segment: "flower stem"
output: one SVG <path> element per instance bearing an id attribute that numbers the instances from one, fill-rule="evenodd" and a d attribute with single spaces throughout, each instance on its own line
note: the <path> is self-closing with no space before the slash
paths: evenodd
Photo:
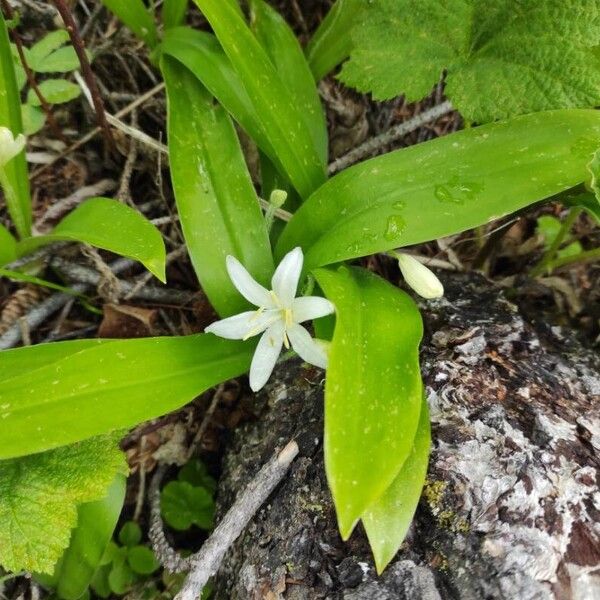
<path id="1" fill-rule="evenodd" d="M 545 272 L 550 273 L 557 262 L 553 260 L 568 233 L 583 209 L 580 207 L 573 207 L 569 212 L 562 224 L 560 229 L 556 237 L 551 245 L 546 251 L 537 265 L 535 265 L 530 274 L 532 277 L 536 277 Z M 568 257 L 572 259 L 577 257 Z"/>

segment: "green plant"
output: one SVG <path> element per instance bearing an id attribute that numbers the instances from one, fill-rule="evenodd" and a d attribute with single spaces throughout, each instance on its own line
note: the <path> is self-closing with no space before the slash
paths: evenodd
<path id="1" fill-rule="evenodd" d="M 161 513 L 166 523 L 174 529 L 184 531 L 195 525 L 208 531 L 213 527 L 214 507 L 213 495 L 216 489 L 216 482 L 207 472 L 205 466 L 199 460 L 189 461 L 180 471 L 177 480 L 170 481 L 161 491 Z"/>
<path id="2" fill-rule="evenodd" d="M 79 62 L 74 48 L 67 44 L 69 37 L 67 30 L 57 30 L 49 33 L 30 48 L 23 48 L 23 54 L 31 74 L 69 73 L 79 68 Z M 60 104 L 68 102 L 80 96 L 81 92 L 79 86 L 63 78 L 49 78 L 35 84 L 37 88 L 48 105 Z M 23 132 L 27 135 L 32 135 L 40 130 L 45 122 L 45 116 L 41 106 L 41 101 L 34 88 L 29 85 L 26 97 L 26 101 L 20 105 L 23 123 Z M 16 77 L 17 88 L 21 93 L 28 83 L 27 74 L 16 46 L 12 43 L 11 47 Z"/>
<path id="3" fill-rule="evenodd" d="M 360 519 L 365 525 L 379 571 L 383 570 L 400 546 L 415 511 L 425 476 L 430 442 L 429 422 L 417 354 L 422 333 L 421 315 L 410 295 L 374 274 L 344 262 L 378 253 L 386 253 L 476 227 L 548 198 L 577 191 L 585 181 L 598 191 L 587 167 L 600 143 L 600 113 L 592 110 L 556 110 L 522 116 L 469 129 L 360 163 L 326 180 L 327 135 L 314 78 L 307 77 L 308 64 L 286 23 L 262 0 L 251 0 L 249 24 L 234 0 L 195 0 L 216 34 L 172 26 L 161 35 L 143 2 L 106 2 L 149 45 L 165 79 L 168 99 L 169 160 L 176 201 L 188 249 L 201 284 L 223 322 L 209 330 L 244 340 L 222 340 L 212 334 L 130 340 L 82 340 L 20 349 L 0 354 L 0 390 L 0 460 L 27 461 L 31 453 L 59 452 L 53 449 L 136 424 L 179 407 L 209 387 L 249 371 L 254 360 L 253 388 L 264 384 L 282 345 L 289 341 L 302 357 L 328 367 L 325 388 L 325 462 L 342 536 L 347 539 Z M 287 225 L 269 231 L 272 211 L 264 218 L 246 166 L 232 118 L 254 139 L 262 154 L 261 196 L 269 199 L 277 187 L 289 191 L 284 207 L 294 214 Z M 399 261 L 408 283 L 426 296 L 438 296 L 441 290 L 434 277 L 401 253 Z M 314 329 L 323 342 L 314 342 L 302 325 L 301 305 L 309 303 L 309 319 L 324 316 L 335 306 L 335 328 L 317 318 Z M 310 64 L 321 72 L 337 51 L 319 61 L 317 52 Z M 35 557 L 10 561 L 12 569 L 34 564 Z M 127 579 L 125 553 L 120 553 L 118 573 Z M 0 562 L 11 556 L 10 541 L 0 548 Z M 315 280 L 326 299 L 314 300 Z M 299 289 L 303 297 L 297 306 L 293 299 Z M 329 33 L 342 20 L 331 19 Z M 249 336 L 263 334 L 257 345 Z M 480 107 L 485 100 L 473 94 Z"/>
<path id="4" fill-rule="evenodd" d="M 473 122 L 485 122 L 529 112 L 567 107 L 594 107 L 600 102 L 600 65 L 595 48 L 600 41 L 600 6 L 593 0 L 500 0 L 493 2 L 474 0 L 374 0 L 359 7 L 355 3 L 339 0 L 336 9 L 344 17 L 337 19 L 342 25 L 334 30 L 339 38 L 348 40 L 347 45 L 330 60 L 331 48 L 321 47 L 312 57 L 317 64 L 324 61 L 330 69 L 350 55 L 339 76 L 342 81 L 381 100 L 404 93 L 410 102 L 428 95 L 445 70 L 446 95 L 467 119 Z M 354 17 L 355 27 L 340 28 Z M 360 19 L 354 16 L 360 10 Z"/>

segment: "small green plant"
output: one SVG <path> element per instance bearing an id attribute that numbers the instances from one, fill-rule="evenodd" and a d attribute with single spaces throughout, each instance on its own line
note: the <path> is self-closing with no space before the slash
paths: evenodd
<path id="1" fill-rule="evenodd" d="M 57 30 L 49 33 L 30 48 L 23 48 L 24 57 L 30 70 L 33 74 L 44 75 L 52 73 L 69 73 L 79 68 L 79 60 L 73 47 L 67 44 L 69 37 L 67 30 Z M 26 101 L 20 105 L 23 123 L 23 131 L 25 135 L 32 135 L 40 130 L 45 122 L 45 116 L 41 106 L 41 101 L 33 88 L 29 84 L 27 75 L 16 46 L 12 43 L 11 47 L 16 77 L 17 89 L 21 92 L 27 88 Z M 52 77 L 36 83 L 38 90 L 49 105 L 66 103 L 80 96 L 81 92 L 79 86 L 66 79 Z"/>
<path id="2" fill-rule="evenodd" d="M 216 487 L 216 482 L 207 472 L 203 463 L 199 461 L 190 461 L 180 471 L 177 479 L 166 484 L 161 492 L 161 512 L 164 520 L 172 528 L 180 531 L 184 531 L 195 525 L 205 530 L 209 530 L 213 528 L 214 511 L 215 507 L 213 497 Z"/>
<path id="3" fill-rule="evenodd" d="M 153 552 L 150 548 L 140 543 L 142 539 L 142 530 L 135 521 L 128 521 L 122 527 L 118 535 L 118 543 L 110 542 L 90 583 L 91 588 L 99 598 L 107 598 L 112 594 L 121 596 L 127 593 L 136 585 L 157 571 L 160 565 Z"/>
<path id="4" fill-rule="evenodd" d="M 424 297 L 438 298 L 443 289 L 435 276 L 411 257 L 407 247 L 475 228 L 550 197 L 580 195 L 583 182 L 592 190 L 585 201 L 597 210 L 599 192 L 592 160 L 600 142 L 600 111 L 568 109 L 529 114 L 471 128 L 360 163 L 328 179 L 327 172 L 328 134 L 311 64 L 321 72 L 346 45 L 342 44 L 329 55 L 323 42 L 344 20 L 339 10 L 325 23 L 309 63 L 287 23 L 264 0 L 250 0 L 248 21 L 235 0 L 195 0 L 215 34 L 181 27 L 181 3 L 164 2 L 170 25 L 161 32 L 143 1 L 104 1 L 149 45 L 167 86 L 169 163 L 181 225 L 196 275 L 220 319 L 205 333 L 191 336 L 124 340 L 84 340 L 25 348 L 0 353 L 0 465 L 22 465 L 22 473 L 52 453 L 82 451 L 82 462 L 93 461 L 83 450 L 93 439 L 177 409 L 208 388 L 249 371 L 254 390 L 265 384 L 283 345 L 290 344 L 302 358 L 326 368 L 324 449 L 326 470 L 342 537 L 347 540 L 360 520 L 365 526 L 379 573 L 391 561 L 403 541 L 415 511 L 425 479 L 430 445 L 430 427 L 419 363 L 419 346 L 423 332 L 421 313 L 411 295 L 351 261 L 375 254 L 393 254 L 409 286 Z M 206 485 L 192 482 L 184 476 L 166 487 L 162 497 L 164 517 L 175 526 L 208 525 L 209 495 Z M 57 521 L 50 516 L 46 521 L 57 542 L 34 553 L 10 539 L 0 546 L 0 562 L 12 569 L 50 569 L 67 543 L 73 520 Z M 286 223 L 271 229 L 272 209 L 264 215 L 243 154 L 233 120 L 253 139 L 261 153 L 261 197 L 270 199 L 275 189 L 286 190 Z M 446 68 L 463 77 L 479 65 L 480 55 L 459 56 L 455 65 L 434 54 L 429 70 L 417 71 L 419 94 Z M 465 113 L 475 119 L 497 116 L 495 102 L 507 89 L 479 94 L 472 85 Z M 111 573 L 125 586 L 132 568 L 125 545 L 110 561 Z M 6 528 L 32 517 L 14 509 L 10 495 L 0 493 Z M 567 105 L 591 103 L 596 79 L 585 76 L 583 96 L 568 96 Z M 50 496 L 63 496 L 59 466 L 46 474 Z M 455 31 L 467 46 L 472 41 L 460 17 Z M 579 35 L 574 35 L 574 52 L 588 55 Z M 314 319 L 315 339 L 304 327 Z M 536 108 L 519 104 L 510 114 Z M 532 17 L 531 27 L 539 34 L 540 21 Z M 9 486 L 0 469 L 0 488 Z M 598 23 L 592 19 L 589 26 L 595 36 Z M 373 11 L 387 5 L 376 1 Z M 356 7 L 350 0 L 338 6 Z"/>

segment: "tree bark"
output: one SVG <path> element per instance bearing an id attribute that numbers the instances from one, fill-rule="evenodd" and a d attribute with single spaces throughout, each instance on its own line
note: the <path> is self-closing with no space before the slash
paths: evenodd
<path id="1" fill-rule="evenodd" d="M 422 348 L 422 364 L 432 422 L 432 451 L 427 482 L 411 531 L 393 563 L 377 578 L 363 531 L 359 528 L 347 543 L 341 541 L 324 473 L 322 449 L 323 411 L 323 372 L 295 361 L 281 365 L 265 391 L 255 397 L 256 420 L 240 428 L 234 435 L 225 459 L 218 504 L 221 515 L 270 455 L 294 437 L 301 450 L 289 473 L 228 554 L 216 579 L 219 598 L 312 600 L 320 598 L 354 600 L 518 599 L 523 600 L 600 598 L 600 493 L 598 489 L 598 458 L 600 450 L 600 384 L 598 356 L 558 328 L 526 322 L 515 305 L 506 300 L 501 290 L 473 274 L 448 277 L 445 298 L 422 305 L 427 331 Z"/>

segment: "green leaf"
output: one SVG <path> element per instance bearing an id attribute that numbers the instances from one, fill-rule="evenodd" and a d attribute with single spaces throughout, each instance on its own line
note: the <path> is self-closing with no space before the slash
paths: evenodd
<path id="1" fill-rule="evenodd" d="M 235 255 L 257 279 L 265 284 L 273 271 L 272 255 L 264 218 L 233 126 L 227 114 L 186 67 L 168 57 L 163 57 L 162 69 L 168 92 L 168 132 L 171 175 L 181 224 L 190 256 L 202 287 L 220 316 L 234 314 L 247 308 L 247 303 L 232 284 L 226 269 L 226 255 Z"/>
<path id="2" fill-rule="evenodd" d="M 188 0 L 165 0 L 163 4 L 162 13 L 162 18 L 165 30 L 181 25 L 185 18 L 185 14 L 188 7 Z"/>
<path id="3" fill-rule="evenodd" d="M 419 422 L 412 449 L 396 478 L 380 498 L 367 509 L 362 518 L 374 556 L 378 572 L 380 575 L 399 549 L 408 531 L 418 504 L 427 473 L 431 437 L 428 406 L 424 397 L 419 418 Z"/>
<path id="4" fill-rule="evenodd" d="M 38 247 L 58 241 L 74 241 L 87 243 L 99 248 L 139 261 L 162 282 L 166 282 L 165 271 L 165 249 L 162 237 L 158 229 L 147 220 L 137 211 L 115 200 L 97 197 L 86 200 L 62 220 L 51 233 L 23 240 L 18 244 L 18 251 L 20 255 L 28 254 Z"/>
<path id="5" fill-rule="evenodd" d="M 33 135 L 41 130 L 45 124 L 46 117 L 42 109 L 27 103 L 21 105 L 21 111 L 24 134 L 29 136 Z"/>
<path id="6" fill-rule="evenodd" d="M 190 461 L 183 466 L 179 472 L 178 479 L 181 481 L 187 482 L 194 486 L 205 488 L 210 494 L 215 494 L 217 487 L 216 481 L 210 476 L 206 467 L 202 461 L 196 459 Z"/>
<path id="7" fill-rule="evenodd" d="M 306 54 L 314 77 L 317 82 L 349 56 L 352 49 L 352 30 L 366 4 L 362 0 L 337 0 L 317 29 L 306 48 Z"/>
<path id="8" fill-rule="evenodd" d="M 286 175 L 304 199 L 326 179 L 325 171 L 313 143 L 313 139 L 296 104 L 296 99 L 289 93 L 268 56 L 248 27 L 237 10 L 228 3 L 224 3 L 220 0 L 194 0 L 208 20 L 242 82 L 265 131 L 285 170 Z"/>
<path id="9" fill-rule="evenodd" d="M 102 0 L 102 3 L 122 21 L 135 35 L 141 39 L 152 49 L 157 43 L 158 39 L 157 30 L 152 13 L 147 9 L 142 0 Z"/>
<path id="10" fill-rule="evenodd" d="M 307 269 L 435 239 L 460 232 L 489 222 L 583 182 L 588 176 L 586 165 L 600 140 L 600 112 L 588 110 L 561 110 L 524 116 L 459 132 L 364 162 L 339 173 L 310 197 L 293 217 L 280 238 L 276 254 L 280 257 L 297 245 L 304 247 Z"/>
<path id="11" fill-rule="evenodd" d="M 250 22 L 257 39 L 267 53 L 283 83 L 291 94 L 299 108 L 306 125 L 312 136 L 315 149 L 319 156 L 323 169 L 326 169 L 328 160 L 328 133 L 323 109 L 314 78 L 300 45 L 293 31 L 279 13 L 263 0 L 250 0 Z"/>
<path id="12" fill-rule="evenodd" d="M 27 166 L 24 152 L 21 153 L 4 166 L 5 180 L 2 185 L 6 204 L 18 234 L 21 238 L 29 235 L 31 230 L 31 200 Z M 4 18 L 0 10 L 0 79 L 2 90 L 0 94 L 0 125 L 9 128 L 15 136 L 23 132 L 20 97 L 15 75 L 13 56 Z"/>
<path id="13" fill-rule="evenodd" d="M 254 347 L 252 342 L 235 342 L 201 334 L 187 337 L 168 337 L 109 341 L 87 348 L 76 341 L 65 343 L 60 350 L 64 357 L 59 359 L 43 346 L 4 351 L 0 357 L 0 458 L 9 458 L 41 451 L 80 440 L 112 430 L 126 428 L 179 408 L 210 387 L 245 372 L 249 367 Z M 31 371 L 26 370 L 30 361 L 34 364 L 47 363 Z M 80 351 L 69 354 L 70 343 Z M 5 362 L 11 366 L 11 372 L 4 367 Z M 76 417 L 77 427 L 72 426 Z"/>
<path id="14" fill-rule="evenodd" d="M 82 93 L 78 85 L 69 81 L 62 79 L 49 79 L 39 83 L 38 88 L 43 96 L 49 104 L 59 104 L 68 102 L 78 97 Z M 33 106 L 40 106 L 41 102 L 33 90 L 30 89 L 27 97 L 27 103 Z"/>
<path id="15" fill-rule="evenodd" d="M 319 269 L 314 274 L 326 295 L 336 306 L 336 325 L 330 349 L 325 390 L 325 467 L 337 514 L 339 527 L 343 539 L 348 539 L 357 521 L 373 503 L 381 497 L 398 475 L 411 450 L 417 427 L 422 400 L 422 385 L 419 366 L 418 348 L 423 332 L 420 314 L 412 299 L 404 292 L 365 270 L 354 268 L 341 267 L 336 271 Z"/>
<path id="16" fill-rule="evenodd" d="M 68 31 L 65 29 L 58 29 L 47 34 L 39 41 L 27 50 L 26 58 L 29 66 L 34 72 L 42 72 L 37 69 L 42 65 L 44 60 L 53 52 L 66 44 L 70 38 Z"/>
<path id="17" fill-rule="evenodd" d="M 75 49 L 71 46 L 66 46 L 55 51 L 43 59 L 37 67 L 35 72 L 42 73 L 68 73 L 80 68 L 80 62 Z M 86 51 L 89 60 L 91 61 L 92 57 L 91 53 Z"/>
<path id="18" fill-rule="evenodd" d="M 161 493 L 161 514 L 168 525 L 177 530 L 187 530 L 194 524 L 203 529 L 208 530 L 213 527 L 214 503 L 211 493 L 203 487 L 196 487 L 185 481 L 170 481 L 163 489 Z"/>
<path id="19" fill-rule="evenodd" d="M 149 575 L 155 572 L 161 566 L 151 549 L 145 546 L 139 545 L 129 549 L 127 556 L 127 561 L 133 572 L 142 575 Z"/>
<path id="20" fill-rule="evenodd" d="M 134 521 L 127 521 L 122 527 L 119 533 L 118 539 L 121 544 L 128 547 L 133 547 L 139 544 L 142 538 L 142 532 L 140 527 L 138 523 Z"/>
<path id="21" fill-rule="evenodd" d="M 17 258 L 16 245 L 16 241 L 10 232 L 0 223 L 0 265 L 4 265 L 9 263 Z"/>
<path id="22" fill-rule="evenodd" d="M 561 199 L 562 202 L 567 206 L 579 206 L 586 210 L 590 216 L 600 223 L 600 202 L 596 196 L 596 195 L 590 192 L 584 192 L 582 193 L 576 193 Z"/>
<path id="23" fill-rule="evenodd" d="M 548 215 L 543 215 L 538 217 L 536 230 L 544 239 L 544 245 L 546 249 L 551 248 L 559 234 L 562 227 L 561 221 L 555 217 Z M 574 256 L 584 251 L 580 242 L 574 241 L 556 252 L 556 258 L 564 258 L 570 256 Z M 572 236 L 567 235 L 567 239 L 562 242 L 569 240 Z"/>
<path id="24" fill-rule="evenodd" d="M 600 69 L 591 47 L 600 44 L 600 4 L 595 0 L 540 0 L 483 2 L 479 0 L 374 0 L 365 8 L 366 12 L 354 29 L 354 43 L 350 61 L 345 64 L 340 77 L 345 83 L 364 92 L 370 91 L 380 101 L 403 93 L 409 101 L 419 100 L 428 94 L 446 69 L 446 95 L 469 121 L 484 122 L 530 112 L 560 108 L 591 107 L 600 104 Z"/>
<path id="25" fill-rule="evenodd" d="M 73 531 L 69 546 L 63 555 L 54 572 L 57 579 L 56 591 L 61 600 L 78 600 L 84 594 L 93 578 L 96 571 L 99 566 L 105 550 L 110 541 L 122 508 L 126 489 L 126 478 L 120 474 L 114 480 L 105 497 L 97 501 L 79 505 L 77 526 Z"/>
<path id="26" fill-rule="evenodd" d="M 12 571 L 26 570 L 51 573 L 57 560 L 68 545 L 72 528 L 77 524 L 77 504 L 99 500 L 105 495 L 117 472 L 125 473 L 124 456 L 119 449 L 115 435 L 107 435 L 39 454 L 0 462 L 0 562 L 5 569 Z"/>
<path id="27" fill-rule="evenodd" d="M 600 149 L 597 149 L 594 153 L 592 158 L 587 167 L 588 171 L 591 176 L 589 187 L 595 196 L 599 206 L 600 206 Z"/>
<path id="28" fill-rule="evenodd" d="M 114 594 L 123 595 L 128 592 L 136 581 L 136 575 L 130 567 L 127 561 L 128 550 L 125 548 L 121 548 L 114 560 L 108 575 L 108 582 L 110 589 Z"/>

